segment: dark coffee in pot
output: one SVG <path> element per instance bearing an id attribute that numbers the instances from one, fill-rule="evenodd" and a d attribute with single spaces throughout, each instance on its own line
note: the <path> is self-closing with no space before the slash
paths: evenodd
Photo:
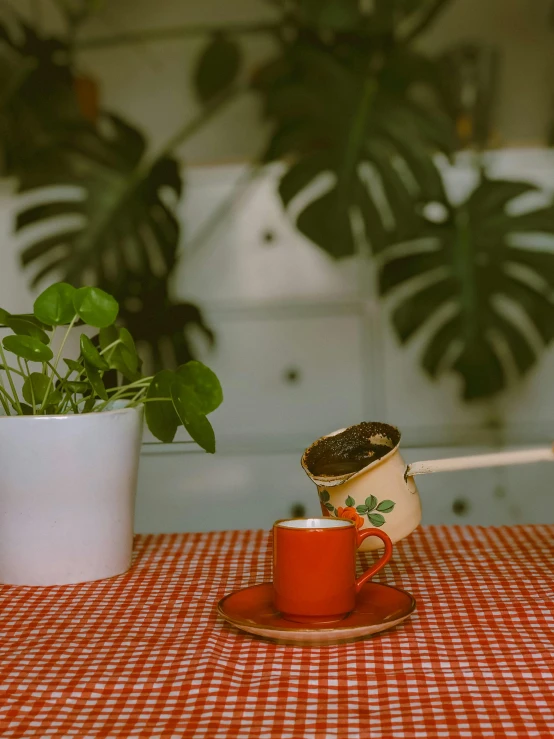
<path id="1" fill-rule="evenodd" d="M 336 477 L 357 472 L 388 454 L 400 442 L 400 433 L 393 427 L 386 424 L 374 422 L 363 422 L 336 435 L 324 437 L 314 444 L 307 454 L 305 460 L 306 466 L 311 474 L 317 477 Z"/>

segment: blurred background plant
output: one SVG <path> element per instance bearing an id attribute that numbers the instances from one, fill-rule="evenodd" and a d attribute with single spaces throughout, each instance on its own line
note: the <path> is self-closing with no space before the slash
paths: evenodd
<path id="1" fill-rule="evenodd" d="M 193 354 L 186 329 L 196 324 L 210 341 L 214 339 L 197 306 L 172 300 L 170 284 L 178 259 L 180 224 L 174 209 L 183 192 L 183 166 L 175 150 L 245 90 L 256 92 L 270 133 L 257 166 L 277 161 L 282 167 L 278 191 L 285 209 L 298 202 L 294 226 L 335 260 L 362 254 L 373 256 L 382 297 L 392 296 L 391 321 L 400 340 L 408 343 L 417 332 L 426 332 L 427 344 L 420 362 L 431 378 L 448 371 L 460 375 L 465 400 L 493 396 L 506 387 L 509 378 L 526 374 L 554 336 L 554 211 L 551 203 L 521 209 L 519 199 L 538 192 L 533 184 L 495 179 L 488 170 L 485 150 L 499 144 L 492 113 L 503 61 L 493 47 L 463 43 L 437 56 L 420 51 L 419 39 L 455 0 L 259 0 L 274 7 L 274 20 L 244 24 L 137 30 L 97 39 L 85 36 L 87 22 L 103 5 L 93 0 L 56 0 L 65 20 L 65 32 L 53 39 L 5 6 L 0 34 L 0 131 L 5 174 L 14 178 L 24 199 L 14 227 L 30 235 L 20 256 L 34 283 L 60 278 L 75 285 L 95 284 L 114 295 L 121 305 L 121 319 L 141 344 L 149 346 L 153 368 L 187 362 Z M 161 146 L 153 148 L 137 125 L 104 108 L 95 80 L 79 72 L 74 50 L 181 36 L 203 38 L 203 46 L 190 74 L 201 109 Z M 470 151 L 479 179 L 464 203 L 451 200 L 443 179 L 444 165 L 462 148 Z M 272 37 L 275 52 L 247 73 L 241 39 L 254 33 Z M 532 239 L 548 236 L 546 248 Z"/>

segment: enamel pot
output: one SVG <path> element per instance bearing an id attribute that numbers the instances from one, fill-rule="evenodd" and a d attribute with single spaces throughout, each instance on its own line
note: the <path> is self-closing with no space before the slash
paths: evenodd
<path id="1" fill-rule="evenodd" d="M 418 462 L 406 465 L 399 451 L 401 435 L 396 427 L 381 422 L 366 422 L 348 428 L 338 430 L 315 441 L 304 453 L 301 461 L 303 469 L 316 485 L 323 515 L 350 519 L 360 528 L 381 527 L 394 543 L 408 536 L 421 522 L 421 503 L 414 477 L 421 474 L 546 461 L 554 461 L 554 450 L 552 446 L 520 451 L 512 451 Z M 367 464 L 361 459 L 358 469 L 340 473 L 341 465 L 348 467 L 351 460 L 362 448 L 370 449 L 369 444 L 378 446 L 385 454 L 367 458 Z M 382 547 L 382 542 L 374 536 L 365 539 L 360 549 L 368 551 Z M 336 474 L 321 471 L 321 460 L 334 458 Z"/>

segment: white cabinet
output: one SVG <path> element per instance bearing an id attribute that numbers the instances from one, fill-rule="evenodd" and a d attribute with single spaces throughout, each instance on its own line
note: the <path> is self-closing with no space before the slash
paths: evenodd
<path id="1" fill-rule="evenodd" d="M 321 299 L 330 300 L 356 295 L 358 288 L 358 272 L 356 260 L 335 261 L 297 231 L 284 211 L 276 191 L 279 169 L 272 166 L 242 190 L 239 186 L 240 197 L 236 196 L 236 187 L 244 175 L 240 167 L 217 167 L 190 171 L 189 197 L 183 204 L 182 215 L 186 225 L 185 253 L 176 274 L 175 284 L 178 294 L 188 300 L 197 300 L 206 306 L 232 302 L 252 305 L 276 301 Z M 224 207 L 230 197 L 232 201 L 231 207 Z"/>
<path id="2" fill-rule="evenodd" d="M 404 443 L 417 444 L 438 443 L 448 439 L 455 443 L 456 437 L 467 436 L 467 429 L 474 429 L 485 424 L 492 411 L 489 403 L 465 404 L 459 399 L 460 389 L 457 379 L 451 376 L 442 378 L 437 383 L 426 375 L 420 366 L 421 342 L 416 342 L 407 346 L 401 346 L 390 326 L 385 326 L 383 341 L 384 392 L 386 405 L 386 421 L 399 427 L 402 431 Z"/>
<path id="3" fill-rule="evenodd" d="M 529 523 L 554 523 L 554 487 L 553 483 L 554 463 L 540 463 L 519 466 L 477 469 L 417 476 L 415 480 L 421 497 L 424 524 L 465 524 L 489 526 L 509 525 Z M 402 453 L 407 462 L 486 453 L 498 451 L 497 447 L 480 447 L 461 447 L 409 449 Z"/>
<path id="4" fill-rule="evenodd" d="M 254 313 L 248 316 L 224 318 L 220 315 L 212 321 L 218 337 L 216 348 L 205 359 L 216 372 L 222 381 L 225 398 L 224 403 L 212 418 L 218 437 L 236 436 L 251 439 L 254 448 L 258 448 L 261 440 L 291 437 L 303 439 L 306 445 L 320 435 L 360 421 L 365 417 L 364 403 L 364 364 L 362 360 L 362 322 L 357 315 L 333 315 L 330 311 L 328 315 L 309 317 L 259 317 Z"/>
<path id="5" fill-rule="evenodd" d="M 362 420 L 382 420 L 400 427 L 405 461 L 482 452 L 499 445 L 546 444 L 554 440 L 554 347 L 523 383 L 495 401 L 468 406 L 460 401 L 456 378 L 447 377 L 435 384 L 420 370 L 421 339 L 400 347 L 382 305 L 375 295 L 370 265 L 354 258 L 337 263 L 299 234 L 287 219 L 275 190 L 278 172 L 273 168 L 254 180 L 208 232 L 206 226 L 244 174 L 242 167 L 213 167 L 188 170 L 187 196 L 181 207 L 185 235 L 184 254 L 174 279 L 175 296 L 199 302 L 218 337 L 213 352 L 201 346 L 201 358 L 220 375 L 226 397 L 223 406 L 211 416 L 220 450 L 214 457 L 182 447 L 145 446 L 140 472 L 137 517 L 138 531 L 171 531 L 269 527 L 276 518 L 291 515 L 293 505 L 304 506 L 306 513 L 320 513 L 314 488 L 299 466 L 303 449 L 321 435 Z M 428 475 L 416 479 L 423 503 L 424 522 L 492 524 L 554 521 L 553 465 Z M 9 184 L 0 191 L 0 231 L 7 245 L 0 266 L 0 305 L 20 311 L 28 310 L 33 298 L 18 264 L 18 247 L 10 236 L 12 203 Z M 529 177 L 548 190 L 554 189 L 551 152 L 498 153 L 493 156 L 493 171 L 504 177 Z M 472 184 L 467 172 L 450 173 L 448 187 L 457 198 Z M 194 238 L 208 233 L 202 244 Z"/>
<path id="6" fill-rule="evenodd" d="M 137 503 L 136 526 L 138 532 L 206 531 L 232 529 L 268 529 L 276 519 L 298 515 L 320 515 L 316 488 L 300 467 L 301 448 L 289 453 L 237 454 L 220 453 L 213 456 L 197 452 L 182 453 L 149 447 L 141 460 Z M 509 525 L 527 523 L 554 523 L 554 464 L 543 463 L 517 467 L 460 471 L 418 476 L 416 481 L 422 502 L 423 524 Z M 406 462 L 482 453 L 497 450 L 485 447 L 410 448 L 402 452 Z"/>
<path id="7" fill-rule="evenodd" d="M 269 529 L 275 520 L 296 515 L 321 515 L 316 488 L 300 467 L 300 453 L 278 454 L 218 454 L 214 456 L 201 453 L 157 453 L 150 449 L 141 459 L 137 499 L 136 532 L 154 532 L 203 531 L 237 529 Z"/>

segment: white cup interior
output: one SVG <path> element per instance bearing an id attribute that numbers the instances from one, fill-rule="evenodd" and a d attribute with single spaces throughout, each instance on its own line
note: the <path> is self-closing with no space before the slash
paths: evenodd
<path id="1" fill-rule="evenodd" d="M 343 528 L 353 525 L 350 521 L 330 518 L 308 518 L 306 519 L 293 519 L 279 522 L 277 525 L 281 527 L 296 529 L 320 529 Z"/>

